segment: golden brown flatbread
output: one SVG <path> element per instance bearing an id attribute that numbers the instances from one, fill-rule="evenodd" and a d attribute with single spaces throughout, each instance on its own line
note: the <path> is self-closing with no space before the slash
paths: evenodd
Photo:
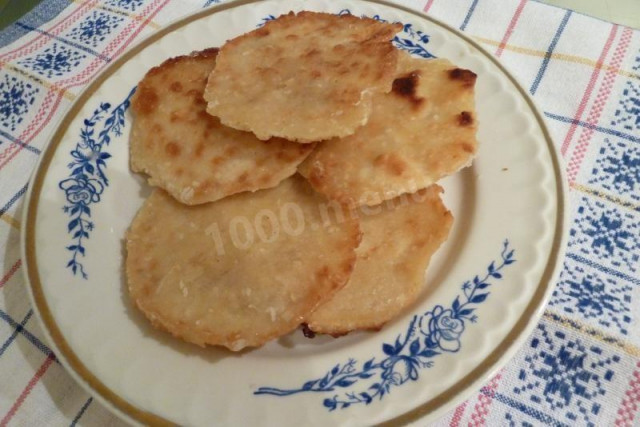
<path id="1" fill-rule="evenodd" d="M 215 64 L 217 49 L 209 49 L 189 55 L 172 58 L 149 71 L 139 84 L 132 101 L 134 120 L 130 143 L 130 162 L 133 171 L 148 173 L 150 184 L 165 189 L 180 202 L 191 205 L 214 201 L 235 193 L 272 187 L 296 172 L 296 166 L 311 152 L 312 146 L 305 146 L 277 138 L 266 141 L 258 140 L 252 133 L 239 131 L 222 125 L 218 119 L 206 113 L 203 93 L 207 78 Z"/>
<path id="2" fill-rule="evenodd" d="M 149 318 L 153 325 L 187 341 L 203 346 L 207 344 L 225 346 L 234 351 L 261 345 L 267 341 L 294 329 L 315 306 L 346 283 L 355 263 L 355 251 L 361 235 L 357 218 L 348 215 L 341 218 L 322 214 L 326 200 L 312 189 L 304 179 L 296 175 L 274 188 L 235 195 L 215 202 L 197 206 L 186 206 L 179 203 L 162 190 L 155 190 L 138 212 L 127 235 L 126 272 L 130 294 L 137 307 Z"/>
<path id="3" fill-rule="evenodd" d="M 374 214 L 361 216 L 362 242 L 356 251 L 357 259 L 355 268 L 347 284 L 306 318 L 307 327 L 317 333 L 340 335 L 359 329 L 378 329 L 416 300 L 424 286 L 424 274 L 431 257 L 447 238 L 453 219 L 451 214 L 442 203 L 439 194 L 442 190 L 438 185 L 434 185 L 411 195 L 404 195 L 371 208 Z"/>
<path id="4" fill-rule="evenodd" d="M 208 103 L 207 111 L 229 126 L 254 133 L 260 140 L 276 136 L 304 143 L 349 135 L 366 122 L 371 110 L 371 97 L 376 93 L 389 92 L 396 67 L 398 52 L 390 43 L 395 33 L 402 29 L 401 24 L 390 24 L 367 18 L 311 12 L 292 12 L 267 23 L 262 27 L 231 40 L 222 46 L 215 69 L 210 75 L 205 94 Z"/>
<path id="5" fill-rule="evenodd" d="M 364 205 L 374 205 L 403 193 L 412 192 L 425 187 L 471 163 L 477 147 L 474 99 L 474 84 L 477 77 L 473 72 L 461 69 L 444 59 L 427 60 L 414 58 L 403 52 L 399 60 L 398 69 L 391 93 L 375 95 L 373 102 L 373 111 L 369 122 L 350 136 L 321 143 L 316 149 L 298 168 L 299 172 L 308 178 L 314 188 L 330 198 L 346 204 Z"/>

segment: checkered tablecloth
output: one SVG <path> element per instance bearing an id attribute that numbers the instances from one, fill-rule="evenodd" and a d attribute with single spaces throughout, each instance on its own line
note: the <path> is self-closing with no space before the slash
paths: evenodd
<path id="1" fill-rule="evenodd" d="M 543 114 L 565 162 L 570 189 L 570 235 L 562 272 L 541 322 L 512 361 L 468 400 L 444 416 L 436 425 L 605 425 L 628 426 L 640 424 L 640 32 L 532 1 L 522 0 L 404 0 L 398 2 L 423 11 L 467 33 L 502 61 L 534 98 Z M 42 335 L 26 294 L 19 243 L 21 209 L 29 176 L 56 123 L 85 86 L 128 46 L 182 14 L 212 5 L 216 0 L 44 0 L 37 8 L 0 34 L 0 426 L 75 425 L 101 426 L 122 424 L 76 385 L 57 360 Z"/>

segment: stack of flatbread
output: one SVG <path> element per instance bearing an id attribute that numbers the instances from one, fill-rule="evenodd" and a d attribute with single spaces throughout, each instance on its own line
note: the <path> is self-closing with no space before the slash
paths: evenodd
<path id="1" fill-rule="evenodd" d="M 473 94 L 476 75 L 441 59 L 417 59 L 395 48 L 390 41 L 403 26 L 347 15 L 302 12 L 284 15 L 221 46 L 170 59 L 149 71 L 139 84 L 132 102 L 134 122 L 130 140 L 130 163 L 133 171 L 144 173 L 155 190 L 140 209 L 127 234 L 126 274 L 131 298 L 153 325 L 185 340 L 201 345 L 221 345 L 235 351 L 264 344 L 303 325 L 307 334 L 324 333 L 339 336 L 355 330 L 377 330 L 417 300 L 424 287 L 424 273 L 431 257 L 448 235 L 453 218 L 440 199 L 441 188 L 435 182 L 471 163 L 477 145 Z"/>

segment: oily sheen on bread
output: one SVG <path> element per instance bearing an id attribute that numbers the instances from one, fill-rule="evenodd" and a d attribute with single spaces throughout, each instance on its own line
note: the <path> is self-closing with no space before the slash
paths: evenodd
<path id="1" fill-rule="evenodd" d="M 390 91 L 399 52 L 389 43 L 395 33 L 402 29 L 401 24 L 390 24 L 367 18 L 311 12 L 291 12 L 267 23 L 262 27 L 233 39 L 222 45 L 216 67 L 210 76 L 204 96 L 208 103 L 207 111 L 228 126 L 252 132 L 261 140 L 276 136 L 304 143 L 349 135 L 366 122 L 371 111 L 371 96 Z"/>
<path id="2" fill-rule="evenodd" d="M 296 166 L 312 151 L 313 145 L 305 146 L 278 138 L 262 141 L 249 132 L 243 132 L 222 125 L 218 119 L 206 113 L 203 93 L 207 78 L 215 64 L 218 49 L 210 49 L 170 59 L 151 69 L 139 83 L 132 101 L 132 109 L 134 116 L 132 133 L 130 139 L 130 162 L 132 170 L 148 174 L 150 184 L 164 189 L 180 202 L 191 205 L 214 201 L 232 194 L 272 187 L 296 172 Z"/>

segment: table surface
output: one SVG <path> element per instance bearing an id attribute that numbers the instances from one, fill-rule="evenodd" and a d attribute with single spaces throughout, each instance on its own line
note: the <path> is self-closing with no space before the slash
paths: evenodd
<path id="1" fill-rule="evenodd" d="M 599 18 L 608 21 L 640 29 L 640 0 L 541 0 L 542 2 L 572 10 Z M 28 11 L 41 1 L 39 0 L 0 0 L 0 29 L 5 27 Z"/>

